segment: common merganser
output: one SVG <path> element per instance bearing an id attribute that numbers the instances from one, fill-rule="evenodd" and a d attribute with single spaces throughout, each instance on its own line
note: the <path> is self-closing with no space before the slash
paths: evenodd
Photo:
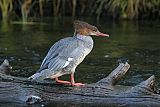
<path id="1" fill-rule="evenodd" d="M 60 40 L 53 45 L 50 49 L 48 53 L 44 59 L 40 67 L 40 68 L 35 74 L 28 78 L 29 79 L 37 81 L 38 80 L 42 80 L 47 78 L 56 79 L 54 80 L 58 83 L 67 84 L 74 86 L 79 86 L 86 85 L 81 83 L 76 83 L 74 79 L 74 75 L 76 67 L 81 63 L 84 59 L 91 51 L 93 47 L 93 41 L 91 37 L 92 35 L 99 36 L 105 36 L 109 37 L 109 35 L 107 34 L 101 33 L 97 28 L 97 27 L 91 25 L 83 21 L 75 20 L 74 23 L 75 32 L 73 37 L 68 37 Z M 70 81 L 66 81 L 60 80 L 57 78 L 59 77 L 66 74 L 70 74 Z"/>

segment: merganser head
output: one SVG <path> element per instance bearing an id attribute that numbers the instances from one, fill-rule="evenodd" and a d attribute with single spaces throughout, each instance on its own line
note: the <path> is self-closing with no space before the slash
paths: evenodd
<path id="1" fill-rule="evenodd" d="M 98 28 L 94 26 L 89 24 L 86 22 L 78 20 L 75 20 L 74 22 L 75 34 L 78 34 L 88 36 L 92 35 L 99 36 L 105 36 L 109 37 L 109 35 L 107 34 L 101 33 L 98 29 Z"/>

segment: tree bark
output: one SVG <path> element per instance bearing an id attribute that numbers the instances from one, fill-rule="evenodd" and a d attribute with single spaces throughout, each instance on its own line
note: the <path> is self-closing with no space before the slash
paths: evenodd
<path id="1" fill-rule="evenodd" d="M 45 80 L 46 81 L 37 82 L 31 81 L 26 78 L 15 77 L 4 73 L 8 70 L 12 70 L 9 67 L 9 62 L 8 64 L 6 60 L 0 67 L 0 79 L 1 77 L 0 86 L 0 103 L 8 102 L 12 103 L 16 103 L 33 104 L 38 103 L 43 104 L 45 100 L 45 102 L 53 102 L 59 104 L 61 104 L 61 102 L 71 104 L 87 105 L 100 106 L 116 106 L 114 105 L 123 106 L 147 106 L 151 107 L 160 106 L 160 99 L 159 90 L 156 89 L 155 84 L 155 78 L 156 77 L 152 76 L 146 80 L 135 86 L 126 86 L 116 85 L 117 82 L 125 75 L 128 70 L 130 66 L 127 62 L 123 63 L 120 63 L 118 67 L 110 73 L 108 77 L 102 79 L 96 83 L 90 84 L 80 87 L 73 87 L 66 85 L 59 85 L 53 82 Z"/>

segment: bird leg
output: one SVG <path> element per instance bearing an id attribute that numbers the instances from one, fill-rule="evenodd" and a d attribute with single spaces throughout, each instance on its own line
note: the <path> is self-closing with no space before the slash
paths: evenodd
<path id="1" fill-rule="evenodd" d="M 74 73 L 71 73 L 70 78 L 71 82 L 67 81 L 59 80 L 57 76 L 57 78 L 55 78 L 56 83 L 67 84 L 74 86 L 84 86 L 86 84 L 80 83 L 75 83 L 74 77 Z"/>
<path id="2" fill-rule="evenodd" d="M 70 77 L 71 81 L 71 85 L 74 86 L 84 86 L 86 84 L 80 83 L 75 83 L 74 77 L 74 73 L 71 73 Z"/>
<path id="3" fill-rule="evenodd" d="M 59 77 L 55 78 L 56 83 L 67 84 L 71 84 L 71 82 L 67 81 L 60 80 L 57 78 Z"/>

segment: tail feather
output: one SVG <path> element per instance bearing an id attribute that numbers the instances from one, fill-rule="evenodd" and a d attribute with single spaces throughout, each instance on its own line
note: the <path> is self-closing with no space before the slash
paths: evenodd
<path id="1" fill-rule="evenodd" d="M 46 79 L 42 77 L 41 74 L 42 73 L 36 73 L 34 74 L 27 79 L 37 81 L 41 80 Z"/>
<path id="2" fill-rule="evenodd" d="M 49 70 L 48 69 L 44 69 L 46 70 L 42 70 L 41 72 L 38 72 L 34 74 L 27 79 L 35 81 L 40 81 L 45 79 L 51 76 Z"/>

